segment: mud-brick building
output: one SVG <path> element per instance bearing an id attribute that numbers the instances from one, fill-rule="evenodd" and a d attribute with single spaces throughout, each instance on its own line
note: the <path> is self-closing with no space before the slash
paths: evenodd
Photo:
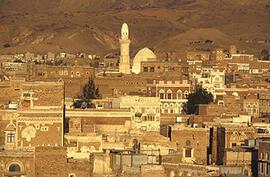
<path id="1" fill-rule="evenodd" d="M 208 154 L 207 150 L 209 146 L 209 143 L 210 129 L 204 128 L 195 128 L 187 127 L 180 125 L 175 125 L 172 127 L 171 134 L 171 141 L 176 142 L 177 147 L 177 151 L 176 155 L 178 160 L 174 162 L 197 164 L 207 165 L 208 160 Z"/>
<path id="2" fill-rule="evenodd" d="M 158 97 L 160 98 L 160 110 L 161 114 L 180 114 L 182 111 L 182 106 L 187 100 L 187 95 L 194 91 L 191 81 L 179 79 L 175 80 L 154 80 L 148 81 L 147 88 L 147 96 Z"/>
<path id="3" fill-rule="evenodd" d="M 6 177 L 14 176 L 19 177 L 44 177 L 48 176 L 61 177 L 65 176 L 72 177 L 78 176 L 83 177 L 89 177 L 91 172 L 90 168 L 90 164 L 89 160 L 82 160 L 78 161 L 70 159 L 67 159 L 66 147 L 36 147 L 34 151 L 18 150 L 14 151 L 0 151 L 0 174 Z"/>
<path id="4" fill-rule="evenodd" d="M 56 82 L 61 81 L 65 82 L 65 91 L 66 97 L 77 97 L 77 96 L 82 94 L 82 91 L 83 87 L 87 82 L 89 78 L 94 78 L 95 76 L 95 70 L 94 68 L 87 65 L 79 66 L 81 65 L 67 66 L 59 66 L 39 65 L 30 65 L 28 68 L 28 79 L 31 81 L 40 81 L 40 80 L 48 82 Z"/>
<path id="5" fill-rule="evenodd" d="M 63 146 L 63 108 L 64 86 L 63 82 L 25 82 L 21 84 L 19 91 L 19 97 L 16 103 L 18 107 L 12 110 L 8 109 L 4 109 L 0 110 L 0 124 L 2 128 L 0 131 L 1 142 L 0 146 L 2 146 L 6 149 L 16 149 L 27 148 L 31 149 L 38 146 Z"/>

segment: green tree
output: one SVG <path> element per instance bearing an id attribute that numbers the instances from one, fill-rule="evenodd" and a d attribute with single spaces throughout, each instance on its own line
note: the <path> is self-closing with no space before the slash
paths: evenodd
<path id="1" fill-rule="evenodd" d="M 183 109 L 183 111 L 187 114 L 198 114 L 199 108 L 199 104 L 210 104 L 208 103 L 213 102 L 213 95 L 209 92 L 208 92 L 200 86 L 197 86 L 194 93 L 190 93 L 187 98 L 188 100 L 186 104 L 184 104 Z"/>
<path id="2" fill-rule="evenodd" d="M 92 78 L 89 78 L 88 82 L 83 88 L 83 96 L 82 98 L 87 100 L 92 99 L 96 99 L 100 97 L 99 90 L 100 89 L 96 88 L 94 81 Z"/>
<path id="3" fill-rule="evenodd" d="M 264 60 L 269 60 L 269 54 L 268 50 L 264 49 L 261 51 L 261 59 Z"/>
<path id="4" fill-rule="evenodd" d="M 78 97 L 81 99 L 74 101 L 73 107 L 74 106 L 76 108 L 83 108 L 81 109 L 90 108 L 95 108 L 95 105 L 92 103 L 91 102 L 92 99 L 95 99 L 100 98 L 99 89 L 97 88 L 96 87 L 93 79 L 91 78 L 89 78 L 88 82 L 84 85 L 83 90 L 83 94 L 80 96 Z"/>

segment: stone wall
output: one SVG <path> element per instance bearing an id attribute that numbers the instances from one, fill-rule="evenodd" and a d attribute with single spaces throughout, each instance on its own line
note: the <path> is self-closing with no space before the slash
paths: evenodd
<path id="1" fill-rule="evenodd" d="M 124 77 L 112 77 L 96 78 L 95 81 L 96 87 L 98 87 L 100 92 L 102 96 L 102 98 L 111 97 L 113 97 L 117 95 L 126 95 L 124 94 L 131 95 L 142 95 L 146 94 L 146 88 L 147 78 L 135 76 L 133 77 L 126 76 Z"/>
<path id="2" fill-rule="evenodd" d="M 68 176 L 67 171 L 67 163 L 66 148 L 62 147 L 36 147 L 35 152 L 35 159 L 36 173 L 36 177 L 46 177 L 50 176 L 59 177 Z"/>
<path id="3" fill-rule="evenodd" d="M 21 97 L 22 101 L 26 100 L 30 100 L 30 108 L 43 108 L 56 109 L 63 108 L 64 88 L 64 83 L 62 82 L 27 82 L 22 84 L 22 91 Z"/>
<path id="4" fill-rule="evenodd" d="M 90 177 L 90 161 L 88 160 L 76 160 L 68 159 L 67 168 L 68 175 L 74 174 L 77 177 Z"/>
<path id="5" fill-rule="evenodd" d="M 3 81 L 5 82 L 0 82 L 0 91 L 1 89 L 0 96 L 0 105 L 7 103 L 8 101 L 13 102 L 17 102 L 19 99 L 21 94 L 20 89 L 21 88 L 19 83 L 15 81 Z"/>

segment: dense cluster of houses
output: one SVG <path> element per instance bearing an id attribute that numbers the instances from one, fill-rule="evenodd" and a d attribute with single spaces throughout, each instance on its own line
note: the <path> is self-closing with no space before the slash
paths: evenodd
<path id="1" fill-rule="evenodd" d="M 125 23 L 122 28 L 120 43 L 121 47 L 120 58 L 108 57 L 101 58 L 84 54 L 68 55 L 64 53 L 56 54 L 49 53 L 45 56 L 31 54 L 5 55 L 0 55 L 0 176 L 41 177 L 49 176 L 70 177 L 114 177 L 119 176 L 132 177 L 139 176 L 146 177 L 231 176 L 254 176 L 265 177 L 270 175 L 270 61 L 260 60 L 253 55 L 237 52 L 236 46 L 231 46 L 227 49 L 218 49 L 211 51 L 193 51 L 187 52 L 187 56 L 178 60 L 157 57 L 154 52 L 147 48 L 141 49 L 133 59 L 129 55 L 129 47 L 128 28 Z M 183 106 L 188 100 L 189 94 L 194 92 L 197 85 L 204 88 L 213 95 L 214 100 L 209 104 L 199 104 L 198 114 L 189 115 L 183 110 Z M 99 90 L 100 98 L 91 100 L 95 108 L 83 109 L 74 107 L 74 100 L 79 99 L 85 85 L 91 78 Z M 62 61 L 55 65 L 60 57 Z"/>

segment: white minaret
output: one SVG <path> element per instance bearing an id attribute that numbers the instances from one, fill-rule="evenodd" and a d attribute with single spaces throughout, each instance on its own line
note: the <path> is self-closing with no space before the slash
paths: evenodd
<path id="1" fill-rule="evenodd" d="M 130 63 L 129 48 L 130 42 L 129 37 L 129 33 L 128 26 L 125 22 L 122 26 L 121 31 L 121 37 L 119 41 L 120 43 L 120 57 L 119 72 L 122 73 L 126 74 L 130 74 Z"/>

